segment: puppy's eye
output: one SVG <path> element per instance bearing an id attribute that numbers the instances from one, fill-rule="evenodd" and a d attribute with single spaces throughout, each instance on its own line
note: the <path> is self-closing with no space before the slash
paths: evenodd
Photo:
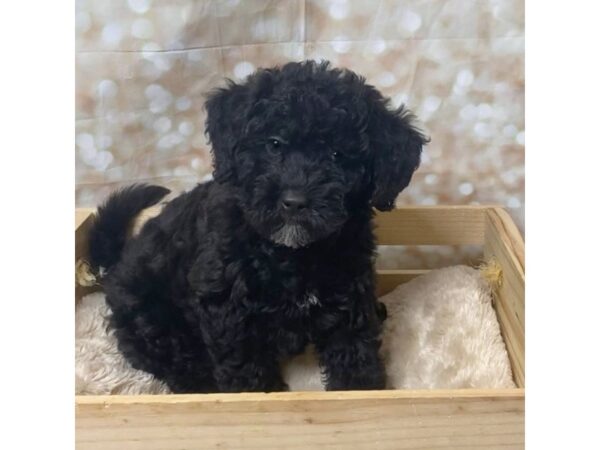
<path id="1" fill-rule="evenodd" d="M 270 149 L 278 149 L 284 145 L 286 143 L 280 137 L 274 136 L 273 137 L 269 137 L 267 140 L 267 147 Z"/>
<path id="2" fill-rule="evenodd" d="M 329 154 L 331 155 L 331 160 L 337 162 L 341 162 L 344 158 L 344 156 L 341 152 L 337 151 L 333 151 Z"/>

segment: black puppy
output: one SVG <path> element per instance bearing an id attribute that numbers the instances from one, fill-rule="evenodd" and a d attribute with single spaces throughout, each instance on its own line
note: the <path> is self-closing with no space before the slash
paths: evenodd
<path id="1" fill-rule="evenodd" d="M 286 389 L 278 367 L 282 359 L 303 351 L 308 342 L 315 343 L 328 389 L 382 389 L 385 384 L 385 371 L 378 353 L 382 315 L 375 296 L 373 260 L 376 246 L 372 229 L 373 208 L 390 210 L 398 193 L 407 186 L 420 160 L 425 137 L 411 125 L 412 115 L 402 108 L 391 110 L 387 99 L 355 73 L 310 61 L 257 72 L 240 85 L 232 82 L 211 94 L 207 101 L 207 131 L 214 153 L 214 179 L 169 202 L 159 216 L 148 221 L 137 237 L 126 242 L 126 231 L 132 218 L 144 208 L 159 201 L 169 190 L 154 186 L 136 186 L 114 193 L 100 209 L 89 240 L 92 263 L 109 271 L 103 282 L 119 349 L 134 367 L 146 371 L 165 381 L 174 392 L 276 391 Z"/>

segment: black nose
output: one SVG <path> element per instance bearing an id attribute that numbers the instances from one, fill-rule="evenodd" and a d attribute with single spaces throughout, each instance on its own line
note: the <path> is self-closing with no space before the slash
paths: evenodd
<path id="1" fill-rule="evenodd" d="M 297 191 L 287 190 L 282 194 L 281 202 L 283 209 L 293 212 L 301 210 L 305 208 L 307 204 L 307 200 L 305 195 Z"/>

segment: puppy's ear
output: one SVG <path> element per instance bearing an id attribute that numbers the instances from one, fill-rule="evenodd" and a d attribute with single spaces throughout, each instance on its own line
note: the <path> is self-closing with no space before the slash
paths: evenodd
<path id="1" fill-rule="evenodd" d="M 235 159 L 234 152 L 238 142 L 243 133 L 248 102 L 248 93 L 246 87 L 229 81 L 227 87 L 215 90 L 208 96 L 205 106 L 207 111 L 206 130 L 212 149 L 214 164 L 214 177 L 217 182 L 231 181 L 235 179 Z"/>
<path id="2" fill-rule="evenodd" d="M 388 105 L 389 101 L 385 99 L 378 93 L 373 93 L 368 129 L 370 145 L 373 157 L 372 164 L 372 177 L 374 188 L 372 199 L 372 205 L 380 211 L 387 211 L 393 208 L 396 197 L 409 183 L 414 172 L 418 168 L 423 145 L 430 141 L 412 124 L 414 116 L 402 106 L 395 110 L 389 110 Z"/>

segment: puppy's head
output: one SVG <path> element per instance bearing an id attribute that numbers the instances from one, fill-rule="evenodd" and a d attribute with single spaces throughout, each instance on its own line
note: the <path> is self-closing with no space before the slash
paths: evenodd
<path id="1" fill-rule="evenodd" d="M 352 214 L 369 203 L 380 210 L 390 210 L 398 193 L 406 187 L 419 164 L 421 151 L 426 139 L 411 123 L 412 115 L 402 108 L 391 110 L 387 99 L 352 71 L 329 68 L 328 63 L 307 62 L 291 63 L 279 68 L 258 70 L 242 84 L 229 82 L 227 87 L 214 92 L 209 96 L 206 105 L 208 115 L 206 129 L 213 148 L 216 182 L 229 184 L 237 190 L 247 220 L 258 233 L 278 244 L 294 248 L 302 247 L 326 237 L 340 229 Z"/>

